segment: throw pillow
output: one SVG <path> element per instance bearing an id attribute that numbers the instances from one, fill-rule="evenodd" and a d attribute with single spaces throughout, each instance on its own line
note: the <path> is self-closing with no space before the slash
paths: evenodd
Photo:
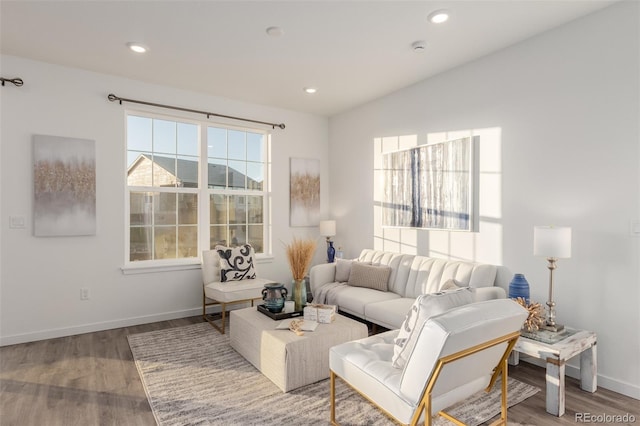
<path id="1" fill-rule="evenodd" d="M 461 289 L 446 292 L 421 295 L 417 298 L 408 313 L 402 325 L 397 336 L 394 340 L 394 354 L 392 360 L 393 367 L 398 368 L 403 368 L 410 356 L 416 343 L 423 324 L 431 317 L 442 313 L 456 307 L 471 303 L 473 302 L 472 293 L 468 288 L 459 288 Z"/>
<path id="2" fill-rule="evenodd" d="M 460 288 L 464 288 L 466 286 L 460 285 L 463 284 L 454 279 L 448 279 L 442 286 L 438 291 L 456 290 Z"/>
<path id="3" fill-rule="evenodd" d="M 336 259 L 336 265 L 335 282 L 348 282 L 349 278 L 353 261 L 353 260 Z"/>
<path id="4" fill-rule="evenodd" d="M 254 279 L 256 276 L 253 260 L 251 254 L 252 250 L 249 244 L 236 247 L 229 247 L 217 246 L 216 249 L 220 258 L 221 278 L 221 282 L 236 281 L 247 279 Z"/>
<path id="5" fill-rule="evenodd" d="M 383 266 L 371 265 L 360 262 L 352 262 L 350 274 L 348 278 L 347 284 L 351 286 L 363 287 L 388 292 L 388 280 L 392 269 L 388 266 Z"/>

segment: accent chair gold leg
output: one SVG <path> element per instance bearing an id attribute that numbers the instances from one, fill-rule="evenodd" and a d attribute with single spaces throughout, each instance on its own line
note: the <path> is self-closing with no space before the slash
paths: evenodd
<path id="1" fill-rule="evenodd" d="M 502 365 L 501 377 L 502 381 L 501 386 L 501 411 L 500 418 L 493 422 L 490 426 L 496 426 L 500 425 L 505 426 L 507 425 L 507 414 L 508 410 L 507 395 L 508 373 L 508 358 L 505 358 L 501 365 Z"/>
<path id="2" fill-rule="evenodd" d="M 507 413 L 508 409 L 507 402 L 507 396 L 508 374 L 508 362 L 506 358 L 505 358 L 502 365 L 502 389 L 501 412 L 501 417 L 503 422 L 502 424 L 506 426 L 507 424 Z"/>
<path id="3" fill-rule="evenodd" d="M 338 424 L 335 419 L 335 374 L 331 369 L 330 372 L 330 420 L 332 425 L 336 425 L 337 426 Z"/>

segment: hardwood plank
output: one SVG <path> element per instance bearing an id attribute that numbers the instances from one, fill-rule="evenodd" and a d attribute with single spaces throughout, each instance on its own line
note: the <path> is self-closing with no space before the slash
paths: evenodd
<path id="1" fill-rule="evenodd" d="M 0 422 L 1 426 L 79 425 L 155 425 L 154 419 L 128 345 L 127 335 L 182 326 L 202 322 L 201 317 L 197 316 L 68 337 L 8 346 L 0 348 Z M 532 425 L 575 425 L 575 414 L 585 412 L 613 415 L 631 413 L 640 421 L 640 401 L 600 388 L 594 394 L 581 390 L 579 380 L 566 377 L 566 414 L 559 418 L 545 412 L 545 369 L 525 362 L 516 366 L 509 366 L 509 373 L 512 377 L 543 389 L 538 394 L 509 409 L 509 421 Z"/>

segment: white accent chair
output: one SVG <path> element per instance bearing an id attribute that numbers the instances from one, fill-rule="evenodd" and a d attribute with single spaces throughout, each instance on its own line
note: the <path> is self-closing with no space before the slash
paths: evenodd
<path id="1" fill-rule="evenodd" d="M 233 281 L 221 282 L 221 275 L 220 258 L 216 250 L 207 250 L 202 252 L 203 305 L 203 309 L 202 314 L 203 318 L 222 334 L 225 334 L 225 329 L 227 310 L 227 305 L 246 303 L 250 303 L 253 307 L 255 299 L 262 299 L 262 290 L 265 284 L 273 283 L 273 280 L 262 278 L 246 279 L 238 281 Z M 221 323 L 217 324 L 206 312 L 206 307 L 220 304 L 221 308 Z M 255 253 L 252 247 L 250 254 L 255 261 Z"/>
<path id="2" fill-rule="evenodd" d="M 399 329 L 332 347 L 330 351 L 330 374 L 331 424 L 336 425 L 335 381 L 337 376 L 399 424 L 419 424 L 432 425 L 432 415 L 440 415 L 458 424 L 464 424 L 442 410 L 465 399 L 483 389 L 490 390 L 501 373 L 502 379 L 501 419 L 495 424 L 507 425 L 507 404 L 506 395 L 507 373 L 507 359 L 520 334 L 520 330 L 528 314 L 526 310 L 508 298 L 473 303 L 456 308 L 430 318 L 413 330 L 418 333 L 416 344 L 403 369 L 393 368 L 394 339 Z"/>

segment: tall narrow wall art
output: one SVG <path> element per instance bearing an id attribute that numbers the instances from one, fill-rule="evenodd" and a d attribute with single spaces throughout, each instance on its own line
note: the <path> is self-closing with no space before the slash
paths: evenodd
<path id="1" fill-rule="evenodd" d="M 40 237 L 96 235 L 96 205 L 95 140 L 40 135 L 33 136 L 34 192 L 34 235 Z"/>
<path id="2" fill-rule="evenodd" d="M 295 227 L 318 226 L 320 219 L 320 161 L 316 159 L 310 159 L 290 158 L 290 226 Z"/>

